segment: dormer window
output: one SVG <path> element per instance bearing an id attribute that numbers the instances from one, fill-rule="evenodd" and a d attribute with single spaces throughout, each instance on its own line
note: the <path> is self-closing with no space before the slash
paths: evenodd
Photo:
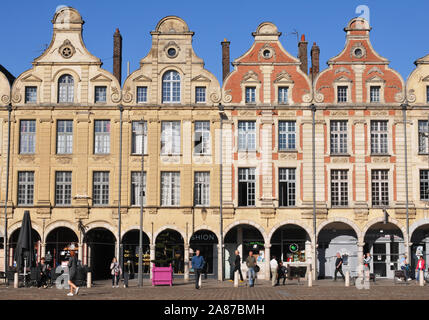
<path id="1" fill-rule="evenodd" d="M 58 83 L 58 102 L 61 103 L 72 103 L 74 100 L 74 80 L 72 76 L 67 74 L 60 77 Z"/>
<path id="2" fill-rule="evenodd" d="M 163 99 L 163 103 L 180 103 L 180 76 L 178 72 L 174 71 L 169 71 L 164 74 L 162 81 L 163 83 L 162 87 L 163 95 L 162 94 Z"/>
<path id="3" fill-rule="evenodd" d="M 204 87 L 196 87 L 195 94 L 196 103 L 205 103 L 206 101 L 206 88 Z"/>
<path id="4" fill-rule="evenodd" d="M 278 102 L 281 104 L 287 104 L 288 102 L 288 87 L 279 87 L 278 90 Z"/>
<path id="5" fill-rule="evenodd" d="M 256 87 L 246 87 L 245 91 L 246 95 L 245 99 L 246 103 L 256 103 Z"/>
<path id="6" fill-rule="evenodd" d="M 95 103 L 106 103 L 107 89 L 107 87 L 105 86 L 96 86 L 95 89 Z"/>
<path id="7" fill-rule="evenodd" d="M 379 103 L 380 101 L 380 95 L 381 87 L 379 86 L 371 86 L 370 89 L 370 102 L 375 103 Z"/>
<path id="8" fill-rule="evenodd" d="M 145 86 L 143 87 L 137 87 L 137 103 L 143 103 L 147 102 L 147 87 Z"/>
<path id="9" fill-rule="evenodd" d="M 346 103 L 347 101 L 347 93 L 348 87 L 346 86 L 338 86 L 337 91 L 337 102 L 340 103 Z"/>
<path id="10" fill-rule="evenodd" d="M 37 87 L 33 86 L 29 86 L 25 87 L 25 103 L 37 103 Z"/>

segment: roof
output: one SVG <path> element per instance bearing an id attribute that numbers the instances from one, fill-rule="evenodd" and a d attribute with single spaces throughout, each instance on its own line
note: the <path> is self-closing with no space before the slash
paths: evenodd
<path id="1" fill-rule="evenodd" d="M 12 87 L 12 85 L 13 83 L 16 78 L 5 68 L 0 64 L 0 72 L 1 72 L 5 75 L 9 82 Z"/>

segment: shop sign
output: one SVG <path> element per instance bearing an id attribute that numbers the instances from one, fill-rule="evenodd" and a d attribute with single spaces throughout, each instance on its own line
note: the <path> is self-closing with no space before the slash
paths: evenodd
<path id="1" fill-rule="evenodd" d="M 197 241 L 210 242 L 214 242 L 216 239 L 214 234 L 204 233 L 198 233 L 200 234 L 195 234 L 191 237 L 191 241 Z"/>

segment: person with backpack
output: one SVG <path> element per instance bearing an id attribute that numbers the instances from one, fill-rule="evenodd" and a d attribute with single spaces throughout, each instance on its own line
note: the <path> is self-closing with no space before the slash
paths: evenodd
<path id="1" fill-rule="evenodd" d="M 114 257 L 110 266 L 111 273 L 112 277 L 112 288 L 113 288 L 116 286 L 117 289 L 119 286 L 119 280 L 122 273 L 122 270 L 116 258 L 117 257 Z"/>
<path id="2" fill-rule="evenodd" d="M 254 280 L 256 276 L 256 272 L 255 269 L 257 266 L 256 258 L 253 255 L 253 251 L 249 251 L 249 255 L 246 260 L 246 265 L 248 269 L 247 275 L 248 277 L 249 283 L 249 287 L 253 287 L 254 285 Z"/>

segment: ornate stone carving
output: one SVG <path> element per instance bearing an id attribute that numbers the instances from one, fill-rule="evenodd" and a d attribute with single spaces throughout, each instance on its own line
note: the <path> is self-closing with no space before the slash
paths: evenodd
<path id="1" fill-rule="evenodd" d="M 176 164 L 180 163 L 180 156 L 176 155 L 161 155 L 160 158 L 161 162 L 168 163 L 176 163 Z"/>
<path id="2" fill-rule="evenodd" d="M 371 115 L 372 114 L 374 116 L 388 116 L 388 111 L 372 111 Z"/>
<path id="3" fill-rule="evenodd" d="M 75 216 L 76 220 L 84 219 L 88 219 L 89 217 L 89 208 L 87 207 L 82 207 L 80 208 L 75 208 L 74 213 L 75 211 Z"/>
<path id="4" fill-rule="evenodd" d="M 225 90 L 227 91 L 223 91 L 223 101 L 226 103 L 230 103 L 232 100 L 231 90 Z"/>
<path id="5" fill-rule="evenodd" d="M 302 97 L 302 101 L 305 103 L 310 103 L 312 99 L 311 95 L 308 93 L 304 94 Z"/>
<path id="6" fill-rule="evenodd" d="M 365 47 L 359 41 L 352 46 L 350 53 L 350 57 L 353 58 L 363 59 L 366 58 L 367 54 Z"/>
<path id="7" fill-rule="evenodd" d="M 37 208 L 36 213 L 38 218 L 41 219 L 49 219 L 51 216 L 51 208 L 49 207 L 45 207 L 47 208 Z"/>
<path id="8" fill-rule="evenodd" d="M 112 162 L 110 156 L 106 155 L 94 155 L 96 156 L 92 156 L 92 160 L 97 162 L 99 161 L 103 161 L 101 162 L 106 163 L 111 164 Z"/>
<path id="9" fill-rule="evenodd" d="M 113 103 L 119 103 L 121 99 L 121 95 L 119 90 L 117 89 L 119 88 L 113 87 L 111 89 L 112 93 L 111 95 L 111 99 Z"/>
<path id="10" fill-rule="evenodd" d="M 21 90 L 18 86 L 13 93 L 12 97 L 12 101 L 15 103 L 20 103 L 22 99 Z"/>
<path id="11" fill-rule="evenodd" d="M 72 44 L 67 38 L 60 47 L 58 51 L 61 56 L 66 59 L 70 59 L 75 53 L 76 51 L 75 47 Z"/>
<path id="12" fill-rule="evenodd" d="M 259 51 L 258 56 L 258 60 L 276 58 L 276 53 L 272 46 L 268 43 L 266 43 Z M 268 50 L 269 51 L 269 55 L 266 56 L 264 53 Z"/>
<path id="13" fill-rule="evenodd" d="M 56 156 L 55 159 L 55 161 L 61 164 L 71 164 L 72 162 L 72 156 Z"/>
<path id="14" fill-rule="evenodd" d="M 346 111 L 342 111 L 344 110 L 338 111 L 338 110 L 336 111 L 332 111 L 331 114 L 333 116 L 347 116 L 348 114 L 348 112 Z"/>
<path id="15" fill-rule="evenodd" d="M 209 97 L 210 97 L 211 102 L 215 103 L 219 103 L 221 100 L 221 96 L 219 92 L 215 90 L 213 91 L 212 92 Z"/>
<path id="16" fill-rule="evenodd" d="M 370 75 L 372 73 L 379 73 L 380 75 L 384 75 L 384 74 L 378 67 L 374 67 L 372 68 L 368 71 L 367 75 Z"/>
<path id="17" fill-rule="evenodd" d="M 133 98 L 133 93 L 132 95 L 131 90 L 129 86 L 128 85 L 125 89 L 125 91 L 123 95 L 123 101 L 127 103 L 130 103 L 131 102 Z"/>
<path id="18" fill-rule="evenodd" d="M 156 208 L 149 208 L 148 211 L 149 214 L 157 214 L 158 209 Z"/>
<path id="19" fill-rule="evenodd" d="M 335 163 L 348 163 L 349 159 L 346 157 L 333 157 L 332 162 Z"/>
<path id="20" fill-rule="evenodd" d="M 416 102 L 416 98 L 415 91 L 416 90 L 412 89 L 408 91 L 408 93 L 407 98 L 409 102 L 414 103 Z"/>
<path id="21" fill-rule="evenodd" d="M 168 44 L 164 46 L 163 50 L 168 58 L 176 58 L 178 55 L 181 49 L 180 48 L 174 41 L 171 41 L 167 43 Z M 175 49 L 174 54 L 171 52 L 173 51 L 169 49 Z"/>
<path id="22" fill-rule="evenodd" d="M 375 163 L 388 163 L 389 161 L 389 157 L 372 157 L 372 162 Z"/>
<path id="23" fill-rule="evenodd" d="M 244 111 L 239 111 L 239 116 L 254 116 L 256 115 L 256 111 L 252 111 L 246 110 Z"/>
<path id="24" fill-rule="evenodd" d="M 280 160 L 297 160 L 297 153 L 280 153 L 279 156 Z"/>
<path id="25" fill-rule="evenodd" d="M 316 92 L 314 99 L 315 99 L 315 102 L 319 103 L 323 103 L 324 101 L 324 95 L 320 92 Z"/>
<path id="26" fill-rule="evenodd" d="M 280 111 L 279 114 L 279 116 L 283 116 L 294 117 L 296 116 L 296 112 L 294 111 Z"/>
<path id="27" fill-rule="evenodd" d="M 257 73 L 252 70 L 249 71 L 243 76 L 242 83 L 247 81 L 249 80 L 253 80 L 259 82 L 261 81 L 258 78 L 258 77 Z"/>
<path id="28" fill-rule="evenodd" d="M 8 104 L 10 101 L 10 97 L 7 95 L 3 95 L 1 98 L 1 102 L 4 104 Z"/>
<path id="29" fill-rule="evenodd" d="M 22 162 L 29 163 L 30 163 L 34 164 L 35 162 L 35 156 L 33 155 L 18 155 L 18 160 Z"/>
<path id="30" fill-rule="evenodd" d="M 350 70 L 348 70 L 348 69 L 344 67 L 339 67 L 341 68 L 337 68 L 335 71 L 335 75 L 336 74 L 343 72 L 346 73 L 351 74 Z"/>

